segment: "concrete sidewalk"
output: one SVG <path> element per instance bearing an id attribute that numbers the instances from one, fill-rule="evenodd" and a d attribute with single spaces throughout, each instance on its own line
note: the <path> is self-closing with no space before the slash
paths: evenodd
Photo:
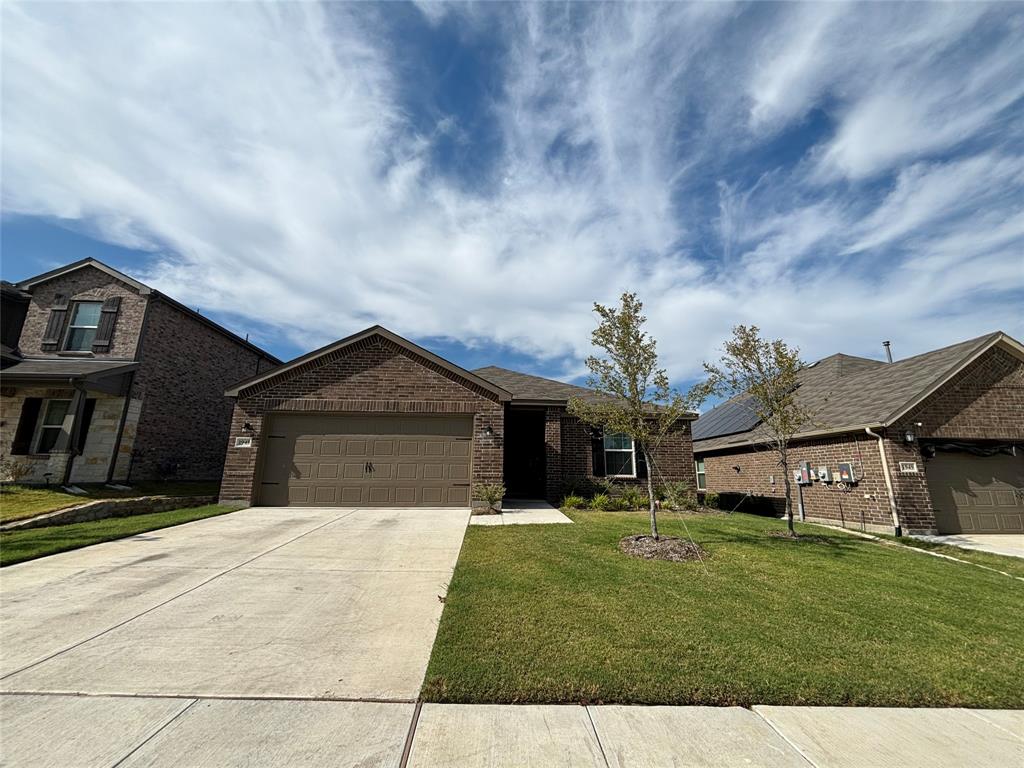
<path id="1" fill-rule="evenodd" d="M 404 768 L 563 768 L 612 768 L 678 766 L 748 766 L 816 768 L 954 768 L 999 768 L 1024 765 L 1024 711 L 770 707 L 738 708 L 539 705 L 450 705 L 318 700 L 8 694 L 0 696 L 0 719 L 3 735 L 0 760 L 4 765 L 72 768 L 92 766 L 348 766 Z"/>

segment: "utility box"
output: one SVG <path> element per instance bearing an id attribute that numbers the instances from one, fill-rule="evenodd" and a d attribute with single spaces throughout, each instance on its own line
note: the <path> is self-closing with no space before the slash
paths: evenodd
<path id="1" fill-rule="evenodd" d="M 804 485 L 811 484 L 815 476 L 812 468 L 810 462 L 804 462 L 799 466 L 800 476 L 799 482 Z"/>
<path id="2" fill-rule="evenodd" d="M 838 463 L 838 478 L 840 482 L 851 484 L 858 482 L 855 472 L 853 463 Z"/>
<path id="3" fill-rule="evenodd" d="M 826 466 L 819 466 L 817 470 L 817 478 L 820 482 L 828 483 L 832 482 L 832 475 L 830 469 Z"/>

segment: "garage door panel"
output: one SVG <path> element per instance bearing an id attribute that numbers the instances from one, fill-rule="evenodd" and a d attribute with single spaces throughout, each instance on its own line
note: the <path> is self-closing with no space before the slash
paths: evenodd
<path id="1" fill-rule="evenodd" d="M 991 456 L 980 456 L 965 452 L 940 452 L 926 463 L 926 475 L 939 533 L 1024 533 L 1024 456 L 999 453 Z"/>
<path id="2" fill-rule="evenodd" d="M 469 417 L 340 416 L 332 414 L 277 414 L 268 420 L 268 434 L 277 437 L 272 451 L 269 442 L 261 476 L 260 504 L 383 506 L 468 506 L 470 502 L 470 477 L 472 421 Z"/>

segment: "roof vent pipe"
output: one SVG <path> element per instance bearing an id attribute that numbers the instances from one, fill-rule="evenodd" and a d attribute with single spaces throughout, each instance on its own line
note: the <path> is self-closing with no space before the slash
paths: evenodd
<path id="1" fill-rule="evenodd" d="M 884 347 L 888 363 L 891 364 L 893 361 L 891 350 L 891 342 L 887 340 L 882 342 L 883 347 Z"/>

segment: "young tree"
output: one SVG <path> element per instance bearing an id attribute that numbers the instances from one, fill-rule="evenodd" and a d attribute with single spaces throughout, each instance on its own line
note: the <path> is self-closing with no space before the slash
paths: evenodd
<path id="1" fill-rule="evenodd" d="M 745 394 L 750 400 L 750 406 L 760 420 L 764 443 L 775 452 L 782 473 L 785 492 L 785 509 L 790 535 L 796 536 L 793 519 L 792 488 L 787 449 L 794 435 L 807 425 L 813 423 L 813 415 L 797 400 L 798 372 L 804 366 L 799 356 L 799 350 L 778 339 L 771 341 L 761 338 L 758 327 L 739 325 L 733 328 L 733 337 L 724 344 L 724 353 L 717 364 L 704 363 L 707 379 L 695 388 L 695 399 L 701 400 L 710 395 L 729 397 Z"/>
<path id="2" fill-rule="evenodd" d="M 655 541 L 659 539 L 652 474 L 655 469 L 653 452 L 678 420 L 688 412 L 685 399 L 671 388 L 665 370 L 658 367 L 656 341 L 642 329 L 647 319 L 641 314 L 643 305 L 634 293 L 624 292 L 618 308 L 594 304 L 594 310 L 601 319 L 591 338 L 593 346 L 604 352 L 604 357 L 590 356 L 585 362 L 591 374 L 587 385 L 599 394 L 591 399 L 571 398 L 568 404 L 568 413 L 593 426 L 601 428 L 605 433 L 626 435 L 633 440 L 634 449 L 643 455 L 648 467 L 647 488 L 651 533 Z"/>

